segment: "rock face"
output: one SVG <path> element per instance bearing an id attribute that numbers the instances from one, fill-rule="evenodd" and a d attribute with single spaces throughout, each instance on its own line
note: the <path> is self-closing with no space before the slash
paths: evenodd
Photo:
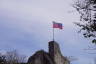
<path id="1" fill-rule="evenodd" d="M 50 42 L 49 43 L 49 52 L 46 52 L 43 50 L 38 51 L 28 59 L 28 64 L 70 64 L 70 62 L 66 57 L 62 56 L 58 43 L 54 42 L 56 41 L 52 41 Z"/>
<path id="2" fill-rule="evenodd" d="M 34 55 L 29 58 L 28 63 L 29 64 L 54 64 L 49 55 L 49 54 L 42 50 L 38 51 L 34 54 Z"/>

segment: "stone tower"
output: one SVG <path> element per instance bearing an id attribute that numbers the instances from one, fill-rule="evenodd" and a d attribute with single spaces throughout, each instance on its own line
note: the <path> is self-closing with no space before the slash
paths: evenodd
<path id="1" fill-rule="evenodd" d="M 55 57 L 59 56 L 60 54 L 61 56 L 61 53 L 58 43 L 57 43 L 54 41 L 50 41 L 49 44 L 49 53 L 52 58 L 52 60 L 55 60 Z"/>
<path id="2" fill-rule="evenodd" d="M 59 46 L 59 44 L 54 41 L 50 41 L 49 44 L 49 54 L 54 62 L 56 64 L 69 64 L 69 63 L 68 59 L 62 56 Z"/>

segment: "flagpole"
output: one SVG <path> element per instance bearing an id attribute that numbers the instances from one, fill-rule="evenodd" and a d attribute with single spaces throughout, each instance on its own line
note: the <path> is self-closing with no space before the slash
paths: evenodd
<path id="1" fill-rule="evenodd" d="M 53 42 L 54 40 L 54 26 L 53 28 Z"/>
<path id="2" fill-rule="evenodd" d="M 53 22 L 53 42 L 54 40 L 54 20 Z"/>

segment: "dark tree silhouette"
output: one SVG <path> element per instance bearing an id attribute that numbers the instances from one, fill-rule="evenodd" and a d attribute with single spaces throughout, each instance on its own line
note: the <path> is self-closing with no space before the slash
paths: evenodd
<path id="1" fill-rule="evenodd" d="M 18 50 L 12 50 L 14 51 L 9 51 L 5 54 L 6 60 L 8 64 L 17 64 L 24 63 L 26 60 L 26 56 L 25 55 L 21 55 L 16 51 Z"/>
<path id="2" fill-rule="evenodd" d="M 0 64 L 6 64 L 6 59 L 4 55 L 0 55 Z"/>
<path id="3" fill-rule="evenodd" d="M 75 24 L 79 26 L 80 28 L 81 26 L 81 28 L 79 32 L 83 31 L 83 34 L 85 38 L 92 38 L 92 43 L 95 43 L 96 45 L 96 0 L 77 0 L 73 5 L 74 8 L 79 12 L 80 16 L 80 21 L 82 22 L 78 23 L 75 22 Z"/>

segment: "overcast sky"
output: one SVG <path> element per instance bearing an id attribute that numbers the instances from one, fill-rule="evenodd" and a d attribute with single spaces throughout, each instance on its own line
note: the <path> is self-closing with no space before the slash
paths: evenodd
<path id="1" fill-rule="evenodd" d="M 79 29 L 80 28 L 73 24 L 73 22 L 78 22 L 79 20 L 79 15 L 77 11 L 72 7 L 73 1 L 71 0 L 0 0 L 0 50 L 1 52 L 13 50 L 15 49 L 19 51 L 18 52 L 27 56 L 31 56 L 33 54 L 37 51 L 41 49 L 43 49 L 46 51 L 48 51 L 48 42 L 52 40 L 52 21 L 54 21 L 59 22 L 63 24 L 63 30 L 55 29 L 55 42 L 56 40 L 59 44 L 63 55 L 66 56 L 73 56 L 79 59 L 77 60 L 72 62 L 72 64 L 94 64 L 93 60 L 96 55 L 94 54 L 89 54 L 87 53 L 95 52 L 96 52 L 96 51 L 88 51 L 83 49 L 87 49 L 89 45 L 91 47 L 95 45 L 91 44 L 89 43 L 91 43 L 90 39 L 85 39 L 82 35 L 77 33 Z"/>

